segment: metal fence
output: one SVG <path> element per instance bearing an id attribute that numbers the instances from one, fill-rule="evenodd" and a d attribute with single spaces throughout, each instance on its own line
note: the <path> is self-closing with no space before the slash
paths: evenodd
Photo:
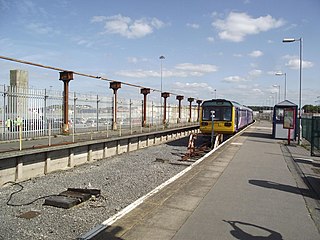
<path id="1" fill-rule="evenodd" d="M 320 117 L 318 116 L 313 116 L 312 119 L 312 124 L 311 137 L 312 135 L 311 142 L 311 155 L 316 156 L 320 156 Z"/>
<path id="2" fill-rule="evenodd" d="M 320 156 L 320 117 L 318 116 L 310 116 L 312 117 L 306 118 L 306 117 L 301 119 L 302 125 L 302 137 L 308 141 L 311 145 L 311 155 L 314 156 Z"/>
<path id="3" fill-rule="evenodd" d="M 22 133 L 22 138 L 30 138 L 34 139 L 43 136 L 62 133 L 63 115 L 63 92 L 54 90 L 26 88 L 19 88 L 12 86 L 0 85 L 0 140 L 4 141 L 9 140 L 18 139 Z M 113 99 L 111 95 L 107 96 L 69 92 L 69 104 L 68 108 L 70 131 L 76 133 L 110 130 L 112 123 Z M 118 99 L 117 122 L 119 126 L 125 129 L 142 128 L 143 108 L 143 104 L 142 100 L 123 99 Z M 163 106 L 154 102 L 147 102 L 147 126 L 163 126 Z M 167 105 L 167 127 L 177 124 L 178 116 L 178 105 Z M 182 106 L 180 124 L 189 123 L 189 105 Z M 196 122 L 198 117 L 197 106 L 192 106 L 191 122 Z M 21 134 L 18 128 L 21 123 Z"/>

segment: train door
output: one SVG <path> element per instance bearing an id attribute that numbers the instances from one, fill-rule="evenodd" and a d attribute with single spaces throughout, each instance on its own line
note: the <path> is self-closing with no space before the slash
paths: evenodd
<path id="1" fill-rule="evenodd" d="M 235 113 L 235 117 L 234 124 L 235 124 L 234 129 L 236 133 L 238 130 L 238 124 L 239 126 L 238 122 L 239 118 L 239 113 L 238 108 L 234 108 Z"/>

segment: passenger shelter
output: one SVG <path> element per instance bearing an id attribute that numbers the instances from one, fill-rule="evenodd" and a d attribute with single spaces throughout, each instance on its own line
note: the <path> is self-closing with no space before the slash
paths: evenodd
<path id="1" fill-rule="evenodd" d="M 298 133 L 298 123 L 297 119 L 298 113 L 298 106 L 290 101 L 288 100 L 284 100 L 274 106 L 273 117 L 273 122 L 272 137 L 276 139 L 288 139 L 289 133 L 289 128 L 290 130 L 290 139 L 295 141 Z"/>

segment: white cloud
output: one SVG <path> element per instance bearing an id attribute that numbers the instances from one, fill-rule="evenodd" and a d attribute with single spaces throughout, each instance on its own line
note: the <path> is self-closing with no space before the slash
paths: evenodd
<path id="1" fill-rule="evenodd" d="M 130 17 L 123 16 L 120 14 L 108 17 L 104 16 L 94 16 L 91 20 L 92 23 L 99 22 L 105 22 L 104 28 L 106 33 L 114 34 L 118 34 L 125 37 L 130 39 L 141 38 L 152 33 L 154 29 L 158 29 L 162 28 L 165 24 L 160 20 L 156 18 L 149 19 L 145 18 L 138 19 L 133 21 Z"/>
<path id="2" fill-rule="evenodd" d="M 253 77 L 257 77 L 261 75 L 262 74 L 262 70 L 256 69 L 249 71 L 249 76 Z"/>
<path id="3" fill-rule="evenodd" d="M 207 41 L 213 43 L 214 41 L 214 37 L 207 37 Z"/>
<path id="4" fill-rule="evenodd" d="M 283 57 L 286 59 L 288 59 L 288 62 L 284 65 L 292 69 L 300 69 L 300 58 L 296 57 L 298 56 L 293 56 L 287 55 Z M 302 60 L 302 67 L 303 69 L 308 68 L 310 68 L 314 66 L 314 63 L 309 61 Z"/>
<path id="5" fill-rule="evenodd" d="M 214 93 L 214 89 L 206 83 L 189 83 L 175 82 L 173 85 L 174 92 L 175 91 L 179 91 L 179 93 L 184 94 L 188 94 L 197 97 L 203 97 L 204 91 L 206 91 L 210 93 Z"/>
<path id="6" fill-rule="evenodd" d="M 106 16 L 93 16 L 91 20 L 91 23 L 98 22 L 102 22 L 108 19 L 107 18 Z"/>
<path id="7" fill-rule="evenodd" d="M 200 77 L 208 73 L 215 72 L 218 70 L 218 67 L 214 65 L 206 64 L 199 64 L 184 63 L 176 65 L 174 70 L 170 70 L 164 69 L 163 68 L 162 75 L 164 78 L 169 77 L 183 77 L 181 78 L 193 76 L 194 77 Z M 116 76 L 117 75 L 126 77 L 139 78 L 160 77 L 160 72 L 149 70 L 145 70 L 140 69 L 136 70 L 124 70 L 116 72 Z"/>
<path id="8" fill-rule="evenodd" d="M 216 72 L 218 69 L 218 67 L 214 65 L 206 64 L 199 64 L 185 63 L 181 63 L 183 64 L 178 64 L 175 68 L 180 70 L 184 70 L 189 71 L 203 73 Z"/>
<path id="9" fill-rule="evenodd" d="M 262 95 L 263 91 L 262 90 L 257 88 L 253 88 L 252 91 L 256 93 L 261 93 Z"/>
<path id="10" fill-rule="evenodd" d="M 199 24 L 191 23 L 187 23 L 186 26 L 194 29 L 199 29 L 200 27 L 200 25 Z"/>
<path id="11" fill-rule="evenodd" d="M 234 57 L 242 57 L 242 54 L 233 54 Z"/>
<path id="12" fill-rule="evenodd" d="M 248 54 L 249 56 L 253 57 L 257 58 L 255 57 L 259 57 L 263 55 L 263 52 L 259 50 L 254 50 L 256 51 L 252 51 L 252 52 Z"/>
<path id="13" fill-rule="evenodd" d="M 300 59 L 292 59 L 290 60 L 289 61 L 289 62 L 285 64 L 287 66 L 293 69 L 299 69 L 300 67 Z M 306 61 L 302 60 L 302 67 L 303 69 L 308 68 L 310 68 L 314 66 L 314 63 L 310 62 L 311 61 Z"/>
<path id="14" fill-rule="evenodd" d="M 94 42 L 82 39 L 77 42 L 78 45 L 82 45 L 88 47 L 92 47 L 94 44 Z"/>
<path id="15" fill-rule="evenodd" d="M 246 79 L 239 76 L 231 76 L 224 78 L 223 81 L 231 83 L 243 82 L 247 80 Z"/>
<path id="16" fill-rule="evenodd" d="M 218 36 L 222 39 L 235 42 L 239 42 L 243 41 L 246 36 L 249 35 L 256 34 L 270 30 L 274 28 L 277 28 L 285 24 L 282 19 L 277 20 L 273 18 L 273 17 L 269 15 L 256 18 L 252 18 L 252 17 L 245 13 L 241 13 L 231 12 L 227 17 L 227 18 L 223 20 L 219 19 L 213 22 L 212 25 L 220 31 Z"/>
<path id="17" fill-rule="evenodd" d="M 150 61 L 146 58 L 142 58 L 134 57 L 127 57 L 127 61 L 130 63 L 134 63 L 135 64 L 139 62 L 145 62 Z"/>
<path id="18" fill-rule="evenodd" d="M 33 32 L 37 34 L 59 34 L 60 32 L 56 30 L 51 27 L 45 25 L 41 23 L 29 23 L 26 27 L 28 30 Z"/>

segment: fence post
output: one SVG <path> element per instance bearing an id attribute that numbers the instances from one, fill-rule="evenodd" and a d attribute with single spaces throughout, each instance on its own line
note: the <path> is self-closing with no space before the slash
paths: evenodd
<path id="1" fill-rule="evenodd" d="M 99 101 L 99 97 L 97 94 L 97 102 L 96 107 L 97 105 L 97 110 L 95 111 L 97 111 L 96 115 L 97 119 L 97 125 L 96 123 L 97 127 L 97 131 L 99 131 L 99 105 L 100 99 Z"/>
<path id="2" fill-rule="evenodd" d="M 311 156 L 312 156 L 316 155 L 314 153 L 314 143 L 315 133 L 314 129 L 315 131 L 315 125 L 314 127 L 315 122 L 315 118 L 316 117 L 312 116 L 311 132 Z"/>
<path id="3" fill-rule="evenodd" d="M 129 114 L 130 128 L 130 133 L 132 136 L 133 131 L 132 126 L 132 101 L 130 98 L 129 109 Z"/>
<path id="4" fill-rule="evenodd" d="M 5 131 L 6 133 L 7 129 L 5 125 L 6 119 L 7 121 L 6 116 L 6 96 L 7 94 L 5 85 L 4 84 L 3 99 L 3 118 L 2 122 L 3 136 L 2 140 L 6 140 L 5 137 L 6 139 Z M 8 139 L 9 137 L 9 131 L 8 133 Z"/>
<path id="5" fill-rule="evenodd" d="M 151 119 L 151 125 L 153 126 L 154 125 L 153 120 L 153 112 L 154 104 L 152 100 L 152 106 Z"/>
<path id="6" fill-rule="evenodd" d="M 47 100 L 48 96 L 46 88 L 45 90 L 44 101 L 43 116 L 43 123 L 41 123 L 45 125 L 43 126 L 47 126 L 48 121 L 47 120 Z M 47 130 L 47 127 L 46 128 Z"/>
<path id="7" fill-rule="evenodd" d="M 73 135 L 72 140 L 74 143 L 75 141 L 74 137 L 76 130 L 75 131 L 76 126 L 75 128 L 76 118 L 76 100 L 77 102 L 76 92 L 74 92 L 74 98 L 73 105 L 74 103 L 73 110 L 74 108 L 73 115 L 73 127 L 72 125 L 73 129 L 72 134 Z"/>
<path id="8" fill-rule="evenodd" d="M 48 125 L 48 129 L 49 133 L 48 134 L 48 145 L 51 146 L 51 120 Z"/>

